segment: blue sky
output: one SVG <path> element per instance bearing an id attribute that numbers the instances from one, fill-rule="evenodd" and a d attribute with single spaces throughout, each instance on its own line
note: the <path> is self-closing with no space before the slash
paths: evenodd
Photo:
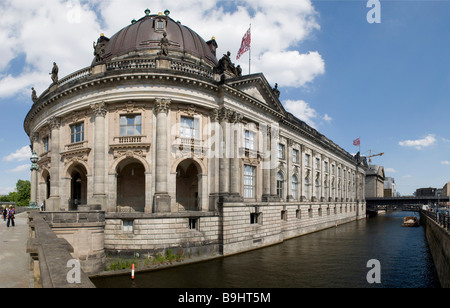
<path id="1" fill-rule="evenodd" d="M 446 126 L 450 117 L 450 42 L 450 1 L 381 1 L 381 23 L 370 23 L 366 20 L 369 9 L 366 0 L 338 1 L 261 0 L 213 1 L 188 0 L 184 1 L 163 0 L 148 2 L 143 0 L 123 1 L 118 0 L 84 1 L 35 0 L 31 2 L 23 0 L 4 0 L 0 5 L 0 92 L 1 119 L 0 124 L 0 195 L 13 189 L 17 179 L 30 179 L 29 140 L 23 129 L 23 120 L 31 106 L 31 87 L 35 86 L 39 96 L 50 83 L 49 74 L 53 60 L 60 66 L 60 78 L 89 65 L 92 60 L 92 44 L 102 32 L 109 37 L 129 24 L 132 19 L 142 17 L 149 4 L 153 13 L 170 9 L 172 18 L 195 30 L 206 40 L 215 35 L 219 45 L 219 55 L 229 50 L 235 57 L 247 28 L 252 24 L 252 72 L 263 72 L 271 84 L 279 83 L 282 102 L 286 108 L 353 155 L 359 150 L 351 142 L 360 136 L 362 155 L 385 152 L 383 156 L 373 158 L 372 163 L 383 165 L 387 175 L 395 178 L 399 192 L 404 195 L 411 194 L 419 187 L 442 187 L 450 178 L 450 135 Z M 246 53 L 237 63 L 243 67 L 244 75 L 248 70 L 248 58 Z"/>

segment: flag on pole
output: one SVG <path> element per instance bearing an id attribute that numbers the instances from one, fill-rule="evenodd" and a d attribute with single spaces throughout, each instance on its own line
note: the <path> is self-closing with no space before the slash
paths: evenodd
<path id="1" fill-rule="evenodd" d="M 251 28 L 249 28 L 242 40 L 241 46 L 237 54 L 236 60 L 239 60 L 241 56 L 242 55 L 250 49 L 251 45 Z"/>
<path id="2" fill-rule="evenodd" d="M 357 139 L 353 141 L 353 145 L 356 146 L 360 146 L 360 138 L 357 138 Z"/>

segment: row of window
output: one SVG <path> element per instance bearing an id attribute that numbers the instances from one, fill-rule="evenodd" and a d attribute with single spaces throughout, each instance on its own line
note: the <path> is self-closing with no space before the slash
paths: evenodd
<path id="1" fill-rule="evenodd" d="M 243 186 L 244 198 L 255 198 L 256 192 L 256 167 L 249 165 L 244 165 L 243 182 Z M 293 175 L 291 178 L 291 194 L 294 199 L 298 200 L 299 196 L 298 191 L 299 181 L 297 176 Z M 284 179 L 282 174 L 279 171 L 277 174 L 277 193 L 278 197 L 283 198 L 284 184 Z M 310 182 L 308 178 L 304 178 L 304 190 L 305 196 L 308 200 L 310 198 L 309 191 Z M 314 189 L 313 193 L 314 197 L 319 197 L 320 184 L 317 178 L 314 184 Z M 327 186 L 325 181 L 324 188 L 324 197 L 328 199 L 327 190 Z M 332 197 L 335 197 L 335 188 L 333 183 L 332 186 Z M 347 192 L 351 192 L 351 186 L 349 183 Z M 339 193 L 342 185 L 338 184 L 338 193 Z"/>
<path id="2" fill-rule="evenodd" d="M 254 213 L 250 213 L 250 224 L 258 224 L 262 225 L 262 213 L 260 212 L 256 212 Z M 350 212 L 355 211 L 356 211 L 356 205 L 350 205 L 349 208 L 346 205 L 343 209 L 343 206 L 339 207 L 339 214 L 342 214 L 344 210 L 345 212 L 346 214 L 350 208 Z M 280 217 L 282 221 L 287 221 L 288 214 L 288 210 L 282 210 L 280 213 Z M 300 219 L 302 218 L 301 211 L 302 210 L 298 209 L 296 211 L 295 217 L 296 219 Z M 314 216 L 313 213 L 313 209 L 309 207 L 308 212 L 308 217 L 311 218 Z M 317 215 L 322 217 L 323 213 L 323 212 L 322 208 L 318 208 L 317 211 Z M 336 215 L 338 214 L 338 207 L 335 206 L 333 209 L 333 214 Z M 330 215 L 331 211 L 330 207 L 326 207 L 326 215 Z M 363 208 L 363 206 L 361 206 L 361 211 Z"/>
<path id="3" fill-rule="evenodd" d="M 142 134 L 142 115 L 124 115 L 120 117 L 120 136 L 138 136 Z M 182 138 L 199 139 L 200 135 L 199 119 L 191 117 L 182 116 L 180 122 L 180 135 Z M 84 141 L 84 123 L 79 123 L 71 126 L 71 143 L 75 143 Z M 244 136 L 244 147 L 250 150 L 256 150 L 256 133 L 245 129 Z M 280 143 L 278 146 L 278 158 L 283 160 L 286 159 L 285 154 L 285 145 Z M 298 149 L 292 149 L 292 163 L 300 163 L 300 154 Z M 311 158 L 310 154 L 305 153 L 305 167 L 311 167 Z M 320 169 L 320 158 L 315 158 L 314 166 L 316 170 Z M 327 161 L 323 161 L 323 171 L 328 172 L 329 167 Z M 48 150 L 48 137 L 44 142 L 47 152 Z M 338 166 L 338 176 L 341 177 L 341 168 Z M 333 176 L 335 173 L 335 169 L 332 165 L 331 172 Z"/>
<path id="4" fill-rule="evenodd" d="M 262 224 L 262 212 L 256 212 L 254 213 L 250 213 L 250 224 Z M 134 231 L 134 220 L 123 220 L 123 231 L 128 233 Z M 199 231 L 199 218 L 189 218 L 188 223 L 188 228 L 191 230 L 195 230 Z M 287 221 L 287 210 L 281 210 L 281 220 Z M 301 210 L 297 208 L 296 213 L 296 219 L 301 219 Z M 309 207 L 308 212 L 308 217 L 311 218 L 313 217 L 313 209 Z M 327 216 L 331 214 L 331 210 L 329 206 L 326 209 Z M 350 205 L 350 213 L 352 210 L 356 210 L 356 205 Z M 322 208 L 318 208 L 318 216 L 322 216 Z M 334 207 L 333 211 L 335 215 L 338 214 L 338 208 Z M 343 214 L 343 208 L 342 205 L 339 209 L 339 213 Z M 348 209 L 346 205 L 344 209 L 345 213 L 347 213 Z"/>

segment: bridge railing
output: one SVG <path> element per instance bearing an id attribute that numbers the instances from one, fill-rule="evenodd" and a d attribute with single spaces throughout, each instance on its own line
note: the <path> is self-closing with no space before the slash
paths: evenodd
<path id="1" fill-rule="evenodd" d="M 442 227 L 447 230 L 449 230 L 450 228 L 450 215 L 447 213 L 442 213 L 424 210 L 422 210 L 422 213 L 428 217 L 433 220 L 437 223 Z"/>

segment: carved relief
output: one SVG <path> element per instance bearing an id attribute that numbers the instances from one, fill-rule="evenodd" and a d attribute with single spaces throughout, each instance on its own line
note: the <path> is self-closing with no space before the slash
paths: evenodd
<path id="1" fill-rule="evenodd" d="M 163 112 L 167 114 L 170 108 L 171 100 L 169 99 L 156 99 L 155 108 L 155 110 L 157 114 Z"/>

